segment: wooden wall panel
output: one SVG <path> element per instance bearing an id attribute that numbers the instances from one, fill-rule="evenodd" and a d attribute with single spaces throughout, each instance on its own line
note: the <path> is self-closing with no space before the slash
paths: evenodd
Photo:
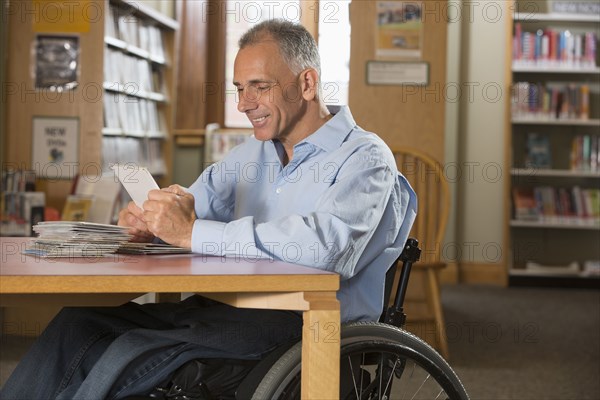
<path id="1" fill-rule="evenodd" d="M 177 90 L 177 100 L 175 124 L 175 130 L 182 130 L 204 129 L 206 122 L 206 102 L 204 96 L 207 80 L 207 66 L 210 61 L 208 55 L 208 25 L 206 8 L 208 0 L 178 2 L 178 15 L 181 26 L 180 31 L 180 39 Z"/>
<path id="2" fill-rule="evenodd" d="M 366 66 L 368 60 L 375 60 L 376 40 L 376 1 L 355 1 L 351 2 L 350 15 L 352 28 L 351 45 L 349 105 L 357 123 L 365 129 L 375 132 L 387 142 L 389 146 L 411 146 L 426 152 L 438 161 L 443 161 L 444 154 L 445 101 L 447 32 L 446 9 L 448 3 L 444 0 L 423 1 L 423 39 L 422 60 L 430 64 L 429 85 L 425 87 L 397 86 L 370 86 L 366 84 Z"/>

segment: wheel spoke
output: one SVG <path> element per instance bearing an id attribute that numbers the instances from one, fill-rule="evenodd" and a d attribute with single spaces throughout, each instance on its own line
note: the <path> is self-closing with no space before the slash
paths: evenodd
<path id="1" fill-rule="evenodd" d="M 411 399 L 412 400 L 413 400 L 418 393 L 422 388 L 427 380 L 429 379 L 431 375 L 429 373 L 426 378 L 423 381 L 420 386 Z"/>
<path id="2" fill-rule="evenodd" d="M 382 383 L 383 375 L 383 365 L 384 357 L 383 352 L 380 357 L 380 361 L 379 378 L 379 386 L 378 390 L 379 394 L 378 396 L 379 400 L 381 400 L 382 393 L 381 392 Z"/>
<path id="3" fill-rule="evenodd" d="M 361 380 L 360 389 L 360 394 L 358 397 L 359 400 L 363 399 L 362 398 L 363 386 L 364 375 L 362 371 L 362 367 L 365 363 L 365 353 L 362 354 L 361 367 L 361 371 L 360 382 Z"/>
<path id="4" fill-rule="evenodd" d="M 387 383 L 385 388 L 384 393 L 386 393 L 388 392 L 388 388 L 390 388 L 391 382 L 393 379 L 396 367 L 397 366 L 400 359 L 399 356 L 394 363 L 394 365 L 391 372 L 390 377 Z"/>
<path id="5" fill-rule="evenodd" d="M 357 399 L 360 399 L 358 389 L 356 385 L 356 381 L 353 368 L 352 361 L 350 356 L 348 356 L 348 360 L 350 367 L 350 369 L 354 386 L 354 388 L 356 395 Z M 362 373 L 361 375 L 361 391 L 362 389 Z"/>
<path id="6" fill-rule="evenodd" d="M 409 382 L 412 378 L 415 370 L 416 365 L 414 362 L 412 365 L 412 369 L 409 374 L 407 379 Z M 407 394 L 407 388 L 406 388 L 402 397 L 402 399 L 404 399 L 406 394 Z"/>

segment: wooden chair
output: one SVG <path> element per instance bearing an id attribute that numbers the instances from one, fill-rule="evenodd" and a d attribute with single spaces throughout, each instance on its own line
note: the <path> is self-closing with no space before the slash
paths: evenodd
<path id="1" fill-rule="evenodd" d="M 443 166 L 428 155 L 418 150 L 406 147 L 397 147 L 393 152 L 399 169 L 411 184 L 418 197 L 418 213 L 410 235 L 418 239 L 422 249 L 421 260 L 414 264 L 405 304 L 406 313 L 408 317 L 407 328 L 427 341 L 439 351 L 444 358 L 448 359 L 449 355 L 443 314 L 440 300 L 439 273 L 446 265 L 441 259 L 441 251 L 450 208 L 450 198 L 449 187 L 444 175 Z M 428 328 L 429 323 L 434 323 L 433 329 Z M 430 337 L 433 332 L 435 337 Z"/>

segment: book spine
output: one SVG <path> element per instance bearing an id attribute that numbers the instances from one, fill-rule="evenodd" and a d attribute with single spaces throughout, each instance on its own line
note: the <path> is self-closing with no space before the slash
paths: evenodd
<path id="1" fill-rule="evenodd" d="M 574 186 L 571 191 L 572 197 L 572 202 L 573 202 L 577 218 L 578 221 L 582 222 L 585 218 L 585 211 L 584 207 L 582 203 L 581 190 L 578 186 Z"/>
<path id="2" fill-rule="evenodd" d="M 581 107 L 580 118 L 586 120 L 590 119 L 589 118 L 589 93 L 590 89 L 589 85 L 585 84 L 583 84 L 580 89 L 581 95 Z"/>
<path id="3" fill-rule="evenodd" d="M 522 59 L 522 27 L 521 23 L 516 23 L 515 26 L 515 34 L 513 42 L 514 46 L 513 50 L 514 52 L 513 56 L 515 60 L 521 61 Z"/>
<path id="4" fill-rule="evenodd" d="M 599 146 L 600 136 L 598 135 L 593 135 L 591 138 L 591 144 L 590 165 L 590 171 L 595 172 L 599 172 L 598 157 Z"/>
<path id="5" fill-rule="evenodd" d="M 582 161 L 581 165 L 583 170 L 589 170 L 589 169 L 591 165 L 591 139 L 590 135 L 583 135 L 582 138 Z"/>

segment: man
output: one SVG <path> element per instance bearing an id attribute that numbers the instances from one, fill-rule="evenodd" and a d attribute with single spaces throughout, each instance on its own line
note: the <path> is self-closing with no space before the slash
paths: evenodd
<path id="1" fill-rule="evenodd" d="M 278 259 L 337 272 L 341 277 L 340 302 L 343 321 L 377 319 L 382 309 L 384 278 L 387 269 L 400 253 L 415 216 L 416 199 L 408 183 L 399 175 L 391 152 L 378 137 L 359 128 L 355 123 L 347 107 L 325 107 L 319 92 L 320 63 L 316 43 L 302 26 L 274 19 L 258 25 L 242 36 L 234 70 L 234 82 L 239 94 L 238 110 L 247 115 L 254 128 L 254 137 L 234 150 L 222 161 L 209 167 L 188 190 L 176 185 L 151 192 L 141 210 L 132 203 L 120 213 L 119 224 L 127 226 L 138 241 L 160 240 L 211 255 Z M 118 308 L 66 309 L 59 314 L 17 368 L 2 392 L 2 398 L 119 398 L 149 390 L 164 379 L 166 374 L 192 358 L 226 358 L 257 359 L 284 341 L 301 335 L 301 319 L 296 312 L 236 309 L 195 296 L 179 304 L 124 305 Z M 260 333 L 249 340 L 245 333 L 256 330 Z"/>

